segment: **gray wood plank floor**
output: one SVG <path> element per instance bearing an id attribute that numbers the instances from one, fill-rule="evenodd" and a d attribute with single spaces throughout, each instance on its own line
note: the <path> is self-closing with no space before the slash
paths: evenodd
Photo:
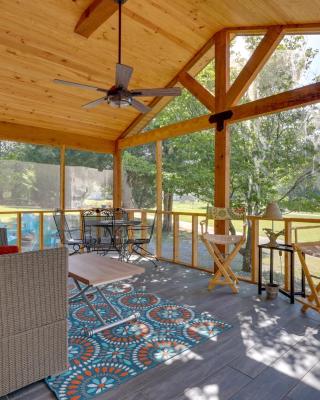
<path id="1" fill-rule="evenodd" d="M 98 399 L 145 400 L 248 400 L 252 399 L 293 400 L 320 400 L 320 316 L 312 311 L 305 314 L 301 314 L 299 304 L 290 305 L 287 298 L 280 296 L 276 301 L 266 301 L 264 297 L 257 296 L 257 286 L 241 283 L 240 295 L 232 295 L 228 288 L 218 288 L 211 292 L 206 289 L 208 274 L 177 266 L 165 264 L 156 270 L 149 266 L 145 274 L 133 280 L 134 285 L 138 287 L 145 286 L 148 291 L 182 304 L 186 304 L 200 311 L 207 311 L 232 324 L 232 329 L 195 347 L 167 362 L 142 374 L 104 395 Z M 56 398 L 42 381 L 14 393 L 0 400 L 48 400 Z"/>

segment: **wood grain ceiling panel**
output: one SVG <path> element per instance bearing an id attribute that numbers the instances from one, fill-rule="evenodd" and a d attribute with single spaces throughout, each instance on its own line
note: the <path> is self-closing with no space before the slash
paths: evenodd
<path id="1" fill-rule="evenodd" d="M 140 115 L 134 109 L 116 110 L 104 105 L 91 111 L 80 109 L 81 105 L 96 98 L 95 93 L 54 85 L 51 79 L 58 78 L 109 87 L 113 84 L 115 64 L 117 60 L 117 14 L 103 24 L 87 39 L 75 33 L 74 29 L 82 13 L 90 4 L 91 0 L 58 1 L 54 0 L 13 1 L 2 0 L 0 20 L 0 120 L 70 132 L 107 138 L 114 140 L 127 130 Z M 141 88 L 166 86 L 210 38 L 219 30 L 226 27 L 320 22 L 320 0 L 177 0 L 128 0 L 124 7 L 123 34 L 123 62 L 135 67 L 131 87 Z M 150 103 L 153 99 L 145 98 L 144 103 Z"/>

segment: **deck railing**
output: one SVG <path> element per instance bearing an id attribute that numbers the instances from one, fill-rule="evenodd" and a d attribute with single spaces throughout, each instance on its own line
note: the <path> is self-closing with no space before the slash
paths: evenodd
<path id="1" fill-rule="evenodd" d="M 208 263 L 203 263 L 203 253 L 207 251 L 201 242 L 199 224 L 201 220 L 205 218 L 205 213 L 183 212 L 178 211 L 168 212 L 163 211 L 157 214 L 157 224 L 154 235 L 154 239 L 151 244 L 152 250 L 156 254 L 159 259 L 170 262 L 187 266 L 209 272 L 213 270 L 212 260 L 208 257 Z M 3 218 L 14 217 L 15 221 L 16 238 L 16 242 L 21 252 L 23 249 L 23 220 L 24 216 L 30 214 L 38 216 L 37 248 L 42 249 L 46 247 L 44 239 L 45 235 L 45 218 L 53 215 L 54 210 L 9 210 L 11 211 L 0 211 L 0 224 L 5 225 Z M 258 273 L 258 244 L 263 239 L 262 226 L 271 221 L 259 216 L 247 216 L 251 227 L 251 245 L 249 246 L 251 253 L 251 264 L 250 273 L 243 274 L 239 270 L 239 278 L 253 283 L 257 283 Z M 320 218 L 306 218 L 286 217 L 281 221 L 276 221 L 285 231 L 284 242 L 288 244 L 299 240 L 298 231 L 320 227 Z M 155 210 L 128 209 L 130 219 L 140 219 L 144 225 L 149 219 L 154 217 Z M 290 276 L 289 261 L 285 255 L 284 272 L 284 284 L 285 288 L 289 288 Z M 162 223 L 165 216 L 171 220 L 172 226 L 171 234 L 167 234 L 162 231 Z M 83 210 L 71 210 L 66 210 L 66 215 L 76 215 L 81 228 L 81 218 Z"/>

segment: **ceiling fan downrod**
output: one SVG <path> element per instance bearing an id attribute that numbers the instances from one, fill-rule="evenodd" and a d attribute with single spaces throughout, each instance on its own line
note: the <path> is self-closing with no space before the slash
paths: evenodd
<path id="1" fill-rule="evenodd" d="M 115 0 L 119 7 L 118 18 L 118 63 L 121 64 L 122 45 L 122 5 L 128 0 Z"/>

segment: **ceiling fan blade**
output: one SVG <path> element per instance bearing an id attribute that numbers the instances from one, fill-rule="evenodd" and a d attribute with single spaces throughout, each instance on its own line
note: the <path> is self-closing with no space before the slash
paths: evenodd
<path id="1" fill-rule="evenodd" d="M 131 100 L 131 105 L 135 108 L 142 113 L 146 113 L 152 110 L 151 109 L 151 108 L 140 102 L 134 99 Z"/>
<path id="2" fill-rule="evenodd" d="M 98 99 L 90 102 L 83 105 L 82 104 L 82 108 L 89 109 L 91 109 L 105 102 L 106 100 L 106 96 L 103 97 Z"/>
<path id="3" fill-rule="evenodd" d="M 149 96 L 153 97 L 168 96 L 180 96 L 182 91 L 181 92 L 181 88 L 177 87 L 174 87 L 170 88 L 161 88 L 145 89 L 141 89 L 131 90 L 131 95 L 135 97 L 140 96 Z"/>
<path id="4" fill-rule="evenodd" d="M 121 87 L 125 89 L 127 89 L 127 88 L 133 72 L 133 68 L 129 66 L 122 64 L 117 63 L 116 66 L 116 87 Z"/>
<path id="5" fill-rule="evenodd" d="M 54 79 L 53 82 L 55 83 L 64 85 L 69 86 L 76 87 L 80 88 L 85 89 L 96 91 L 108 92 L 108 89 L 105 89 L 89 85 L 82 84 L 68 81 L 58 79 Z"/>

